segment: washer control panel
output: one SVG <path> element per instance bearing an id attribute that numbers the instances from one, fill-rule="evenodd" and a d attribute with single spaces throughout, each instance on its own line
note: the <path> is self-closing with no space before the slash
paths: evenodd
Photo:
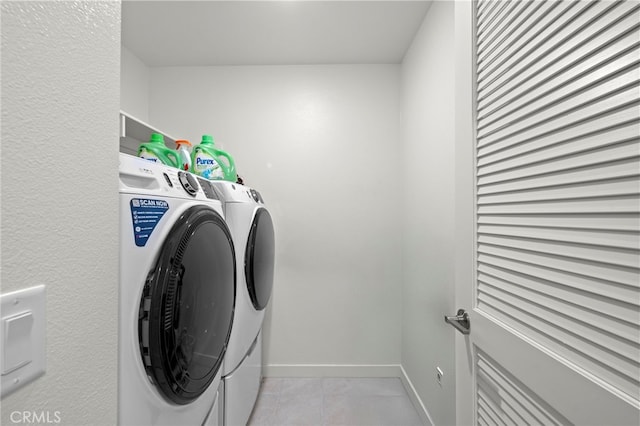
<path id="1" fill-rule="evenodd" d="M 120 153 L 120 161 L 119 174 L 121 191 L 135 190 L 137 192 L 160 191 L 168 195 L 179 197 L 189 196 L 195 199 L 222 201 L 221 193 L 212 182 L 194 174 L 127 154 Z"/>
<path id="2" fill-rule="evenodd" d="M 212 199 L 219 200 L 220 198 L 214 187 L 211 183 L 211 182 L 203 178 L 199 177 L 197 177 L 197 179 L 204 193 L 207 198 Z"/>

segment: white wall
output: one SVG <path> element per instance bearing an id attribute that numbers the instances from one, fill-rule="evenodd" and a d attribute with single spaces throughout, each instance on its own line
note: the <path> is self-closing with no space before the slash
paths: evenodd
<path id="1" fill-rule="evenodd" d="M 276 279 L 271 308 L 265 324 L 265 360 L 268 375 L 332 374 L 325 369 L 312 369 L 305 365 L 383 365 L 400 363 L 401 284 L 401 208 L 402 174 L 400 164 L 399 91 L 399 66 L 388 65 L 339 66 L 271 66 L 176 68 L 155 68 L 151 69 L 150 120 L 174 136 L 198 142 L 203 133 L 212 133 L 218 144 L 235 157 L 239 173 L 247 183 L 261 191 L 272 210 L 276 227 L 277 249 Z M 359 374 L 348 368 L 337 374 Z M 361 373 L 370 374 L 383 370 L 374 368 Z"/>
<path id="2" fill-rule="evenodd" d="M 402 64 L 402 97 L 404 153 L 403 162 L 405 187 L 403 258 L 404 284 L 403 289 L 402 364 L 435 425 L 455 424 L 454 329 L 443 322 L 443 315 L 454 315 L 453 297 L 454 293 L 454 99 L 454 2 L 433 2 Z M 442 386 L 437 385 L 435 369 L 439 366 L 444 372 Z"/>
<path id="3" fill-rule="evenodd" d="M 2 400 L 1 424 L 12 424 L 11 413 L 15 411 L 48 412 L 51 420 L 57 411 L 62 424 L 116 424 L 117 413 L 118 195 L 117 191 L 120 30 L 120 2 L 1 2 L 2 24 L 2 91 L 1 274 L 3 293 L 44 283 L 47 287 L 46 374 Z"/>
<path id="4" fill-rule="evenodd" d="M 144 122 L 149 122 L 149 97 L 150 69 L 136 56 L 130 51 L 126 47 L 122 46 L 121 51 L 121 81 L 120 88 L 121 110 Z"/>

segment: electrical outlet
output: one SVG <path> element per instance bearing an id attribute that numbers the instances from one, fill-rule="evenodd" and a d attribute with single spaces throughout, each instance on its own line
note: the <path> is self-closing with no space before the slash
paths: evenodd
<path id="1" fill-rule="evenodd" d="M 440 386 L 442 386 L 442 379 L 444 375 L 444 373 L 440 367 L 437 367 L 436 369 L 436 373 L 437 381 Z"/>

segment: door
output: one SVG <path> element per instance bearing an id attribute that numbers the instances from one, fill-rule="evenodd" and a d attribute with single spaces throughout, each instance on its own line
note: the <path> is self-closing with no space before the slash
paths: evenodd
<path id="1" fill-rule="evenodd" d="M 470 318 L 470 335 L 456 334 L 456 411 L 458 424 L 638 424 L 640 420 L 640 290 L 639 286 L 640 140 L 640 4 L 636 2 L 552 1 L 456 2 L 456 178 L 457 260 L 456 297 L 458 306 L 466 310 Z"/>
<path id="2" fill-rule="evenodd" d="M 275 240 L 273 223 L 270 214 L 265 208 L 260 207 L 256 209 L 248 238 L 245 255 L 245 273 L 248 291 L 254 308 L 259 311 L 264 309 L 267 305 L 272 291 L 274 276 L 275 248 Z"/>
<path id="3" fill-rule="evenodd" d="M 213 210 L 205 206 L 199 205 L 186 210 L 177 220 L 163 244 L 155 265 L 148 275 L 141 298 L 138 324 L 141 358 L 149 377 L 167 401 L 181 405 L 190 403 L 206 391 L 221 367 L 231 329 L 235 299 L 236 272 L 235 255 L 230 233 L 223 219 Z"/>

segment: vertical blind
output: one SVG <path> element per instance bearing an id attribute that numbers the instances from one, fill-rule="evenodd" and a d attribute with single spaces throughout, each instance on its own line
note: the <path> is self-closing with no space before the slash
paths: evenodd
<path id="1" fill-rule="evenodd" d="M 476 107 L 477 276 L 476 307 L 519 332 L 628 399 L 638 404 L 640 379 L 640 11 L 639 1 L 489 1 L 481 0 L 476 2 Z"/>

